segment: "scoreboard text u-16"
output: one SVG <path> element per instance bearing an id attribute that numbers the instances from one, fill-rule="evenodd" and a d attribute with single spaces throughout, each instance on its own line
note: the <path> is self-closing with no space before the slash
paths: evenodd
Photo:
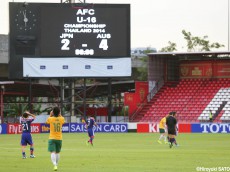
<path id="1" fill-rule="evenodd" d="M 77 6 L 54 6 L 56 7 L 48 6 L 41 7 L 41 56 L 79 56 L 83 57 L 86 56 L 93 57 L 91 56 L 102 57 L 130 57 L 130 5 L 124 4 L 92 4 L 85 7 Z"/>

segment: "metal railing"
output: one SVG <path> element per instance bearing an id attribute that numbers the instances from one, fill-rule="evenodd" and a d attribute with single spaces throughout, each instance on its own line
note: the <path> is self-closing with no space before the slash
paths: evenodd
<path id="1" fill-rule="evenodd" d="M 135 111 L 131 116 L 130 118 L 130 122 L 132 122 L 139 113 L 144 107 L 147 103 L 151 101 L 152 99 L 161 88 L 164 84 L 164 82 L 163 77 L 162 79 L 156 82 L 155 86 L 148 94 L 140 103 L 138 107 Z"/>

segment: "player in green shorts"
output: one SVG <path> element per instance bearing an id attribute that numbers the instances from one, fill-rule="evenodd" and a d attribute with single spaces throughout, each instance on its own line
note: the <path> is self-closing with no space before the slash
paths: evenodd
<path id="1" fill-rule="evenodd" d="M 48 150 L 51 154 L 51 160 L 54 166 L 54 171 L 57 171 L 58 162 L 60 158 L 60 154 L 62 145 L 62 125 L 66 122 L 60 113 L 60 109 L 57 107 L 55 107 L 50 113 L 50 117 L 47 119 L 46 123 L 50 125 L 50 133 L 48 143 Z"/>
<path id="2" fill-rule="evenodd" d="M 161 119 L 159 125 L 159 130 L 160 136 L 158 140 L 158 143 L 162 144 L 162 141 L 161 141 L 163 138 L 166 145 L 168 143 L 167 139 L 167 135 L 166 134 L 168 133 L 165 132 L 166 124 L 166 117 L 169 115 L 167 115 Z"/>

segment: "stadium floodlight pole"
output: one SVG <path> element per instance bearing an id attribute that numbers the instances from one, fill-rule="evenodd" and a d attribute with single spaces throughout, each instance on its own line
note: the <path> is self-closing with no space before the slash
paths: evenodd
<path id="1" fill-rule="evenodd" d="M 29 92 L 28 103 L 29 111 L 32 112 L 32 84 L 30 76 L 28 79 L 29 79 Z"/>
<path id="2" fill-rule="evenodd" d="M 84 113 L 83 111 L 84 115 L 84 119 L 86 120 L 86 115 L 87 117 L 86 110 L 86 78 L 84 78 L 84 87 L 83 100 L 83 109 Z"/>
<path id="3" fill-rule="evenodd" d="M 1 89 L 0 92 L 1 90 L 0 95 L 0 101 L 1 99 L 0 104 L 0 110 L 1 120 L 1 124 L 5 123 L 4 122 L 4 118 L 3 111 L 4 106 L 3 102 L 4 104 L 3 100 L 4 88 L 5 88 L 4 85 L 1 85 Z"/>
<path id="4" fill-rule="evenodd" d="M 229 43 L 229 38 L 230 40 L 229 35 L 229 0 L 228 1 L 228 52 L 230 50 Z"/>
<path id="5" fill-rule="evenodd" d="M 75 96 L 74 97 L 75 92 L 74 87 L 75 87 L 75 83 L 73 79 L 71 79 L 71 116 L 74 116 L 74 102 L 75 98 L 74 100 Z"/>
<path id="6" fill-rule="evenodd" d="M 61 78 L 60 81 L 60 91 L 61 95 L 60 99 L 61 97 L 60 104 L 61 114 L 64 115 L 63 107 L 64 93 L 64 78 Z"/>
<path id="7" fill-rule="evenodd" d="M 111 122 L 112 108 L 112 89 L 111 86 L 112 88 L 112 83 L 111 78 L 108 78 L 108 122 Z"/>

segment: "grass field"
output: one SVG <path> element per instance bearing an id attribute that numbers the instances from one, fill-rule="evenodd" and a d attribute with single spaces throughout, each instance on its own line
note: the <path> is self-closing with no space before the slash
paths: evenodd
<path id="1" fill-rule="evenodd" d="M 196 167 L 214 168 L 223 167 L 229 167 L 230 171 L 230 138 L 229 134 L 180 134 L 177 139 L 180 146 L 170 149 L 168 145 L 163 144 L 159 144 L 155 141 L 159 138 L 159 134 L 148 134 L 126 133 L 125 134 L 97 133 L 95 138 L 93 147 L 85 145 L 85 142 L 88 138 L 86 133 L 77 133 L 73 134 L 63 134 L 63 145 L 60 162 L 59 161 L 58 171 L 65 172 L 156 172 L 161 172 L 165 171 L 170 172 L 191 172 L 197 171 Z M 0 172 L 46 172 L 53 171 L 53 166 L 50 159 L 50 155 L 47 149 L 48 134 L 33 134 L 33 138 L 35 145 L 35 151 L 36 159 L 28 159 L 21 159 L 20 135 L 0 135 Z M 27 155 L 29 155 L 29 147 L 27 147 Z"/>

